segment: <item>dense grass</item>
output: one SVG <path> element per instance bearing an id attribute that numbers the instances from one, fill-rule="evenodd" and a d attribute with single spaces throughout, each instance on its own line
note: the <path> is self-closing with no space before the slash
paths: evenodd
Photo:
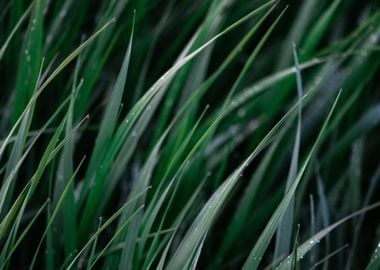
<path id="1" fill-rule="evenodd" d="M 98 1 L 82 0 L 0 1 L 0 79 L 1 84 L 0 153 L 0 269 L 246 269 L 380 269 L 379 185 L 380 61 L 379 45 L 380 25 L 380 1 L 327 0 L 277 1 L 219 0 L 175 1 L 123 0 Z"/>

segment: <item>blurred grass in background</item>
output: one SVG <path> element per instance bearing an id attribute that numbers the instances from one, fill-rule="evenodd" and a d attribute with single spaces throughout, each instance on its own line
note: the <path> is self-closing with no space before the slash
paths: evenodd
<path id="1" fill-rule="evenodd" d="M 0 154 L 0 269 L 297 269 L 380 269 L 379 183 L 380 63 L 379 47 L 380 21 L 380 1 L 304 0 L 300 1 L 188 0 L 165 1 L 127 0 L 92 1 L 86 0 L 0 1 L 0 79 L 1 83 Z"/>

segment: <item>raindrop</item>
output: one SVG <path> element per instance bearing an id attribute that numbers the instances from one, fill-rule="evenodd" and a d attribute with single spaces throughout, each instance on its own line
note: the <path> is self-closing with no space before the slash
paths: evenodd
<path id="1" fill-rule="evenodd" d="M 48 42 L 46 43 L 51 43 L 53 39 L 53 37 L 50 33 L 47 37 L 46 41 Z"/>
<path id="2" fill-rule="evenodd" d="M 376 34 L 372 34 L 370 37 L 371 42 L 376 43 L 377 39 L 378 39 L 378 35 Z"/>
<path id="3" fill-rule="evenodd" d="M 368 52 L 364 50 L 359 54 L 363 57 L 367 57 L 368 56 Z"/>
<path id="4" fill-rule="evenodd" d="M 62 10 L 61 11 L 59 14 L 60 17 L 62 18 L 66 16 L 67 10 L 64 9 Z"/>
<path id="5" fill-rule="evenodd" d="M 246 114 L 246 110 L 242 108 L 241 108 L 237 111 L 237 115 L 240 117 L 244 117 Z"/>

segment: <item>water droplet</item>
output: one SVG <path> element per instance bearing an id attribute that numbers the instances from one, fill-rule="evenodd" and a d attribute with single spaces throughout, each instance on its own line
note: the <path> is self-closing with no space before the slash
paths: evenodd
<path id="1" fill-rule="evenodd" d="M 246 114 L 246 110 L 242 108 L 241 108 L 237 111 L 237 115 L 240 117 L 244 117 Z"/>
<path id="2" fill-rule="evenodd" d="M 376 43 L 378 38 L 378 35 L 375 33 L 371 35 L 370 38 L 371 42 Z"/>
<path id="3" fill-rule="evenodd" d="M 53 39 L 53 36 L 50 34 L 49 34 L 46 39 L 47 43 L 51 43 Z"/>
<path id="4" fill-rule="evenodd" d="M 66 16 L 67 10 L 66 9 L 62 9 L 60 13 L 59 14 L 60 17 L 63 18 Z"/>

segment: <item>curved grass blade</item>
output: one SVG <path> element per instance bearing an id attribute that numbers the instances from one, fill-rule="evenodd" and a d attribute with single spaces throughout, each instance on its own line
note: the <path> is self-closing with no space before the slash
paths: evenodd
<path id="1" fill-rule="evenodd" d="M 250 162 L 270 141 L 274 135 L 293 112 L 295 108 L 293 107 L 269 132 L 249 156 L 225 181 L 214 193 L 203 208 L 184 237 L 169 263 L 166 269 L 182 269 L 189 257 L 193 256 L 197 249 L 203 236 L 206 235 L 213 222 L 222 206 L 243 172 Z M 211 131 L 213 126 L 209 127 Z M 204 136 L 208 135 L 207 131 Z"/>
<path id="2" fill-rule="evenodd" d="M 380 202 L 378 202 L 371 205 L 361 209 L 332 224 L 328 227 L 322 230 L 306 241 L 300 246 L 297 249 L 297 259 L 299 260 L 303 258 L 306 254 L 308 252 L 320 242 L 322 238 L 326 236 L 332 231 L 342 224 L 351 219 L 366 212 L 377 208 L 380 207 Z M 292 269 L 289 263 L 288 263 L 291 259 L 293 255 L 292 253 L 291 255 L 286 258 L 278 267 L 279 270 Z"/>
<path id="3" fill-rule="evenodd" d="M 285 256 L 289 253 L 290 249 L 294 214 L 294 198 L 289 204 L 289 205 L 285 212 L 281 222 L 277 231 L 276 240 L 276 244 L 274 256 L 275 259 L 281 256 Z M 285 194 L 289 189 L 293 183 L 297 175 L 299 159 L 301 136 L 302 109 L 302 104 L 299 104 L 298 111 L 298 117 L 297 128 L 295 137 L 295 141 L 287 180 L 286 185 Z M 303 95 L 303 90 L 301 72 L 299 67 L 299 63 L 295 44 L 293 44 L 293 53 L 295 65 L 296 73 L 297 88 L 298 100 L 302 100 L 301 99 Z"/>
<path id="4" fill-rule="evenodd" d="M 84 42 L 68 56 L 62 62 L 52 73 L 42 84 L 30 99 L 28 104 L 26 105 L 24 110 L 14 124 L 6 137 L 2 142 L 0 149 L 0 161 L 4 153 L 6 147 L 9 141 L 13 134 L 16 130 L 18 126 L 21 122 L 24 116 L 35 103 L 37 99 L 42 93 L 50 83 L 68 64 L 84 50 L 89 44 L 107 28 L 110 24 L 114 22 L 114 20 L 112 20 L 106 24 L 96 32 Z"/>
<path id="5" fill-rule="evenodd" d="M 110 218 L 106 220 L 102 226 L 93 234 L 83 247 L 71 261 L 68 265 L 66 269 L 68 270 L 73 268 L 76 262 L 84 251 L 95 241 L 100 233 L 104 231 L 114 220 L 122 214 L 124 210 L 132 201 L 136 199 L 140 196 L 144 194 L 147 190 L 146 190 L 138 194 L 127 202 L 113 214 Z"/>
<path id="6" fill-rule="evenodd" d="M 94 177 L 93 173 L 97 170 L 94 169 L 99 166 L 103 154 L 109 145 L 114 131 L 116 127 L 117 123 L 118 112 L 121 104 L 122 97 L 124 92 L 129 66 L 131 56 L 133 37 L 134 29 L 135 13 L 129 42 L 119 74 L 114 86 L 112 92 L 110 100 L 107 105 L 103 118 L 101 122 L 99 131 L 96 138 L 95 145 L 90 161 L 89 165 L 88 165 L 84 182 L 82 185 L 79 197 L 79 203 L 78 201 L 79 208 L 83 203 L 84 199 L 91 181 Z"/>
<path id="7" fill-rule="evenodd" d="M 313 146 L 298 173 L 297 177 L 282 200 L 272 216 L 268 222 L 263 232 L 254 246 L 247 259 L 243 267 L 243 270 L 255 270 L 257 269 L 265 251 L 266 250 L 273 235 L 278 227 L 282 217 L 294 195 L 308 164 L 318 147 L 324 134 L 326 128 L 329 122 L 336 105 L 342 91 L 340 91 L 323 125 Z"/>
<path id="8" fill-rule="evenodd" d="M 6 50 L 9 44 L 16 33 L 19 29 L 30 13 L 34 4 L 34 2 L 32 2 L 20 18 L 17 23 L 14 27 L 4 43 L 1 47 L 0 50 L 0 61 L 1 61 Z"/>
<path id="9" fill-rule="evenodd" d="M 109 247 L 119 236 L 125 229 L 129 223 L 144 207 L 144 204 L 136 209 L 134 213 L 132 213 L 120 228 L 114 233 L 112 237 L 108 242 L 104 248 L 100 251 L 98 255 L 95 259 L 90 265 L 89 269 L 92 269 L 96 263 L 103 255 L 107 250 Z"/>
<path id="10" fill-rule="evenodd" d="M 11 258 L 12 255 L 30 230 L 34 224 L 37 219 L 41 214 L 47 205 L 50 201 L 48 199 L 40 208 L 32 219 L 28 224 L 20 235 L 17 239 L 17 240 L 12 246 L 11 250 L 7 253 L 7 257 L 3 260 L 2 259 L 2 263 L 0 267 L 0 270 L 4 269 L 5 266 Z M 3 253 L 2 256 L 3 258 Z"/>
<path id="11" fill-rule="evenodd" d="M 369 263 L 367 267 L 366 266 L 366 270 L 375 270 L 380 268 L 380 242 L 379 242 L 376 247 L 373 253 Z"/>
<path id="12" fill-rule="evenodd" d="M 11 122 L 15 123 L 35 91 L 35 87 L 38 81 L 39 73 L 41 65 L 42 44 L 43 18 L 44 0 L 35 0 L 33 7 L 33 12 L 30 20 L 22 49 L 21 61 L 20 61 L 14 93 L 14 100 L 12 107 Z"/>

